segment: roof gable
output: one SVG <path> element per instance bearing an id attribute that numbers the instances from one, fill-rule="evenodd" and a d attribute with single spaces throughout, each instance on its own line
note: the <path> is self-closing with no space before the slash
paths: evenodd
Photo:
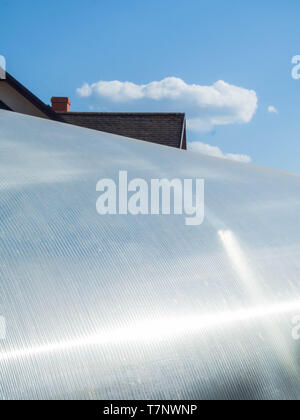
<path id="1" fill-rule="evenodd" d="M 23 85 L 14 78 L 7 72 L 6 73 L 6 78 L 0 81 L 0 83 L 7 83 L 15 90 L 24 97 L 28 101 L 43 113 L 51 119 L 57 121 L 62 121 L 59 115 L 53 111 L 51 107 L 47 105 L 43 102 Z"/>

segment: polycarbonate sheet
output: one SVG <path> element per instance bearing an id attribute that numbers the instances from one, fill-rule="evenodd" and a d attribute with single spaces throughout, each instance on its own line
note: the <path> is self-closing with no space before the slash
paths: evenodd
<path id="1" fill-rule="evenodd" d="M 0 399 L 237 399 L 300 399 L 299 369 L 300 345 L 292 336 L 292 321 L 300 312 L 300 176 L 190 153 L 0 110 L 0 314 L 6 321 L 6 339 L 0 341 Z M 185 216 L 114 215 L 100 216 L 96 211 L 96 183 L 102 178 L 118 179 L 119 169 L 128 171 L 129 178 L 199 178 L 205 178 L 205 220 L 201 226 L 185 226 Z"/>

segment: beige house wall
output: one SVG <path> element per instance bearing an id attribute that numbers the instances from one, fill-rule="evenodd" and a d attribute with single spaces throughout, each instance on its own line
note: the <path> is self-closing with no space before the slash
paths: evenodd
<path id="1" fill-rule="evenodd" d="M 10 85 L 4 81 L 0 81 L 0 99 L 10 108 L 14 111 L 17 112 L 33 116 L 49 119 L 49 117 L 41 111 L 30 102 L 14 89 Z"/>

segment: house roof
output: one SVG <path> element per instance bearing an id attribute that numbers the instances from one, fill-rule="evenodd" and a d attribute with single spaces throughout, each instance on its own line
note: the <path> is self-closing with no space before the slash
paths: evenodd
<path id="1" fill-rule="evenodd" d="M 99 113 L 77 112 L 59 113 L 64 122 L 83 127 L 105 132 L 142 140 L 168 146 L 179 148 L 185 148 L 185 114 L 181 113 Z"/>
<path id="2" fill-rule="evenodd" d="M 6 78 L 2 80 L 0 80 L 0 83 L 6 82 L 7 83 L 13 88 L 30 102 L 37 108 L 51 119 L 57 121 L 63 121 L 57 113 L 53 111 L 51 107 L 43 102 L 23 85 L 9 74 L 10 73 L 6 72 Z M 2 102 L 2 104 L 7 107 L 5 109 L 9 108 Z"/>
<path id="3" fill-rule="evenodd" d="M 184 113 L 104 113 L 82 112 L 68 112 L 66 113 L 56 112 L 42 101 L 8 73 L 6 71 L 6 79 L 0 81 L 8 84 L 30 102 L 44 114 L 53 120 L 67 123 L 91 129 L 141 140 L 155 143 L 172 147 L 186 149 L 186 125 Z M 0 101 L 0 109 L 12 110 L 5 103 Z"/>

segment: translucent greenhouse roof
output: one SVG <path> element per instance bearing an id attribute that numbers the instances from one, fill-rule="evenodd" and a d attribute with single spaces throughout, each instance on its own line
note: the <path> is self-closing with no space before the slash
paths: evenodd
<path id="1" fill-rule="evenodd" d="M 294 324 L 300 314 L 300 176 L 200 155 L 0 110 L 0 314 L 6 325 L 6 335 L 0 342 L 0 399 L 55 399 L 59 398 L 130 399 L 255 399 L 300 398 L 300 341 L 296 340 Z M 149 181 L 154 178 L 200 178 L 205 180 L 205 220 L 200 226 L 186 226 L 183 215 L 99 215 L 96 210 L 97 193 L 96 185 L 100 178 L 109 178 L 117 181 L 119 170 L 127 170 L 129 178 L 142 178 Z"/>

